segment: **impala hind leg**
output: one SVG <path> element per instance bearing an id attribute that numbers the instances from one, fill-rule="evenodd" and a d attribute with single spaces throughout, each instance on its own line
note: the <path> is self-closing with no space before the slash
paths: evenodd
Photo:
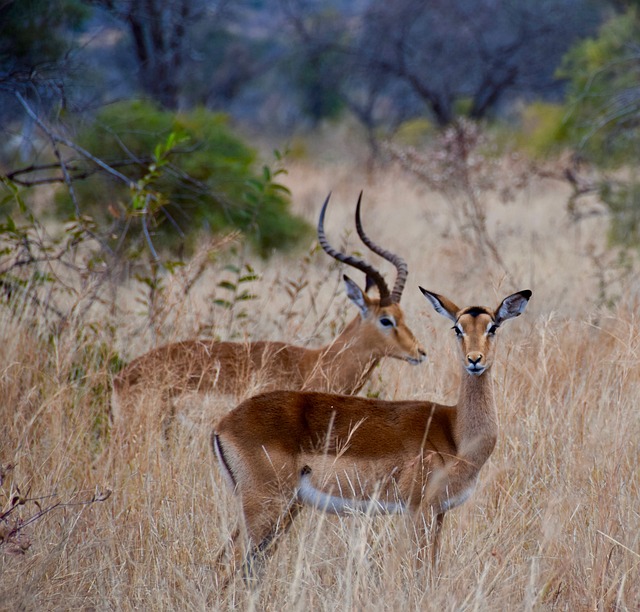
<path id="1" fill-rule="evenodd" d="M 248 541 L 248 548 L 242 564 L 242 570 L 245 581 L 257 580 L 265 559 L 274 553 L 281 537 L 288 531 L 302 507 L 294 494 L 286 498 L 263 498 L 257 509 L 254 501 L 243 505 Z"/>
<path id="2" fill-rule="evenodd" d="M 216 558 L 215 565 L 217 569 L 216 572 L 218 578 L 217 582 L 221 590 L 225 590 L 236 573 L 238 565 L 237 561 L 238 555 L 238 551 L 241 546 L 241 531 L 238 526 L 229 538 L 228 544 L 224 545 L 222 549 Z M 226 559 L 231 556 L 230 560 Z"/>
<path id="3" fill-rule="evenodd" d="M 275 552 L 280 537 L 287 532 L 302 507 L 295 499 L 288 503 L 280 503 L 280 511 L 276 512 L 274 507 L 271 511 L 264 511 L 259 515 L 259 520 L 255 520 L 253 504 L 243 504 L 243 512 L 249 512 L 249 519 L 245 513 L 244 529 L 239 527 L 235 529 L 229 539 L 229 545 L 224 547 L 217 557 L 216 564 L 219 569 L 218 584 L 222 590 L 226 589 L 240 569 L 244 581 L 249 584 L 257 582 L 266 559 Z M 230 555 L 231 557 L 225 568 L 225 559 Z"/>
<path id="4" fill-rule="evenodd" d="M 246 582 L 257 581 L 265 559 L 274 552 L 281 536 L 287 532 L 302 506 L 297 499 L 295 487 L 287 487 L 273 482 L 259 485 L 253 480 L 251 488 L 246 481 L 235 489 L 239 496 L 243 515 L 243 528 L 236 529 L 230 539 L 231 563 L 223 573 L 220 584 L 224 589 L 240 569 Z M 222 561 L 227 555 L 227 547 L 218 555 L 218 566 L 222 565 Z"/>

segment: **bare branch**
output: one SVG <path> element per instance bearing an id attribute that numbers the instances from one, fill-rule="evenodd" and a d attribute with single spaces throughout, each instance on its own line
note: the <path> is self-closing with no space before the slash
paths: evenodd
<path id="1" fill-rule="evenodd" d="M 132 181 L 127 177 L 108 164 L 93 155 L 87 150 L 68 139 L 56 133 L 45 125 L 43 121 L 38 116 L 29 105 L 20 93 L 16 92 L 15 95 L 27 113 L 45 133 L 53 143 L 63 144 L 81 154 L 82 156 L 91 161 L 116 178 L 123 182 L 128 186 L 132 187 Z"/>
<path id="2" fill-rule="evenodd" d="M 52 164 L 31 165 L 0 175 L 16 184 L 24 187 L 28 187 L 40 185 L 61 183 L 65 182 L 65 176 L 51 176 L 34 179 L 18 178 L 24 175 L 52 170 L 56 170 L 60 167 L 60 163 L 50 163 Z M 76 165 L 79 161 L 71 159 L 64 162 L 70 174 L 72 181 L 82 180 L 88 178 L 101 171 L 99 167 L 94 167 L 80 170 Z M 108 164 L 113 168 L 126 167 L 135 164 L 147 164 L 151 163 L 151 158 L 142 158 L 113 161 Z"/>

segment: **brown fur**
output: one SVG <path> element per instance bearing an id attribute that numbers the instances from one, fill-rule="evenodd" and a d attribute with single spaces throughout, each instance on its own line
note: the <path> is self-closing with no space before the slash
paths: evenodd
<path id="1" fill-rule="evenodd" d="M 380 359 L 387 356 L 418 362 L 424 359 L 424 351 L 405 322 L 403 312 L 397 303 L 382 308 L 377 301 L 363 295 L 367 300 L 369 312 L 365 318 L 358 315 L 331 344 L 315 350 L 279 342 L 262 341 L 242 343 L 189 340 L 162 346 L 135 359 L 115 378 L 113 386 L 115 398 L 113 404 L 115 421 L 123 420 L 136 406 L 142 396 L 152 390 L 166 400 L 190 391 L 202 394 L 211 393 L 239 395 L 249 388 L 258 388 L 265 391 L 279 389 L 304 390 L 327 390 L 348 394 L 354 394 L 361 388 Z M 397 324 L 392 330 L 381 329 L 379 323 L 381 316 L 392 316 Z"/>
<path id="2" fill-rule="evenodd" d="M 348 277 L 344 276 L 347 295 L 360 312 L 333 342 L 323 348 L 311 349 L 280 342 L 265 341 L 238 343 L 207 340 L 188 340 L 159 347 L 133 360 L 113 381 L 112 417 L 119 430 L 141 428 L 131 424 L 131 416 L 145 417 L 137 413 L 142 399 L 151 395 L 150 409 L 157 411 L 162 421 L 173 409 L 171 399 L 188 392 L 226 394 L 241 396 L 249 389 L 265 391 L 278 389 L 331 391 L 348 394 L 357 393 L 367 380 L 378 361 L 385 356 L 403 359 L 415 364 L 422 362 L 426 354 L 406 324 L 399 302 L 408 272 L 406 264 L 400 257 L 377 245 L 365 234 L 360 217 L 361 195 L 356 206 L 355 223 L 358 234 L 368 248 L 394 264 L 398 273 L 391 293 L 379 271 L 360 258 L 346 255 L 334 249 L 327 241 L 324 230 L 324 217 L 329 201 L 328 196 L 322 208 L 318 225 L 318 242 L 330 256 L 365 273 L 369 281 L 374 281 L 379 291 L 379 299 L 370 298 Z"/>
<path id="3" fill-rule="evenodd" d="M 497 438 L 497 417 L 490 374 L 494 328 L 523 311 L 530 296 L 528 291 L 520 292 L 505 299 L 495 312 L 485 308 L 460 309 L 447 299 L 422 290 L 438 312 L 451 319 L 458 329 L 464 369 L 458 403 L 451 407 L 428 401 L 385 401 L 322 393 L 275 391 L 248 399 L 221 420 L 212 440 L 223 469 L 239 496 L 251 548 L 249 554 L 250 561 L 284 530 L 298 511 L 301 474 L 310 474 L 314 488 L 328 499 L 369 501 L 375 499 L 394 508 L 398 505 L 411 512 L 421 533 L 420 544 L 422 549 L 426 535 L 421 526 L 435 518 L 432 554 L 435 558 L 438 537 L 445 511 L 463 502 L 474 486 L 480 469 L 492 452 Z"/>

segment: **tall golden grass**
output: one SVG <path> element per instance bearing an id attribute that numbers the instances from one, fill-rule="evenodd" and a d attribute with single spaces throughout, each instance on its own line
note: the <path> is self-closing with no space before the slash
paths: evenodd
<path id="1" fill-rule="evenodd" d="M 366 176 L 350 165 L 312 165 L 307 162 L 291 167 L 289 181 L 296 210 L 313 221 L 328 190 L 334 191 L 326 225 L 329 235 L 355 249 L 357 241 L 341 228 L 349 228 L 358 191 L 364 187 L 364 222 L 371 237 L 408 259 L 410 274 L 402 301 L 410 325 L 428 351 L 429 363 L 418 367 L 384 360 L 364 392 L 391 399 L 420 398 L 455 401 L 459 364 L 452 332 L 417 292 L 418 284 L 463 303 L 495 304 L 509 292 L 530 287 L 534 294 L 526 313 L 501 331 L 494 374 L 501 431 L 495 451 L 470 502 L 446 516 L 440 572 L 417 566 L 408 522 L 401 517 L 327 517 L 308 509 L 281 543 L 257 587 L 251 590 L 239 579 L 223 592 L 216 560 L 240 517 L 236 500 L 223 483 L 207 442 L 213 421 L 233 403 L 214 397 L 198 407 L 185 400 L 187 418 L 177 423 L 169 444 L 156 434 L 140 438 L 134 448 L 120 449 L 106 445 L 109 374 L 104 359 L 116 352 L 128 360 L 160 342 L 190 337 L 202 328 L 219 337 L 285 339 L 303 344 L 325 342 L 353 311 L 341 293 L 339 274 L 322 253 L 250 261 L 263 277 L 252 286 L 259 298 L 242 306 L 249 316 L 237 319 L 210 307 L 214 285 L 225 275 L 223 257 L 211 265 L 187 299 L 180 290 L 180 274 L 169 280 L 161 317 L 151 326 L 134 288 L 118 287 L 118 310 L 97 307 L 49 340 L 36 320 L 0 313 L 0 465 L 4 467 L 0 509 L 23 497 L 3 522 L 15 526 L 38 517 L 0 545 L 0 608 L 9 610 L 110 609 L 388 610 L 403 609 L 478 610 L 640 610 L 640 355 L 638 282 L 632 272 L 616 283 L 615 255 L 605 246 L 606 218 L 594 217 L 575 224 L 565 215 L 566 190 L 560 185 L 536 179 L 511 205 L 487 200 L 488 226 L 505 266 L 499 267 L 453 225 L 448 203 L 396 169 Z"/>

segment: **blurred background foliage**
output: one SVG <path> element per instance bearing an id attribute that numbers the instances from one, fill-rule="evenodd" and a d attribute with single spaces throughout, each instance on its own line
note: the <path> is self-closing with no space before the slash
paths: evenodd
<path id="1" fill-rule="evenodd" d="M 137 256 L 148 248 L 156 262 L 165 251 L 173 257 L 188 253 L 201 234 L 240 230 L 262 257 L 305 241 L 311 234 L 308 226 L 289 212 L 289 194 L 278 178 L 286 169 L 286 155 L 264 160 L 258 151 L 287 148 L 330 124 L 355 121 L 360 127 L 373 164 L 386 162 L 386 142 L 421 148 L 437 146 L 440 132 L 462 121 L 472 120 L 537 160 L 569 155 L 575 164 L 590 164 L 589 185 L 576 187 L 577 193 L 597 193 L 611 213 L 613 242 L 637 246 L 638 188 L 632 171 L 619 172 L 633 166 L 638 156 L 640 4 L 637 0 L 511 0 L 387 1 L 226 0 L 6 0 L 0 4 L 0 167 L 6 189 L 2 215 L 16 213 L 15 187 L 26 207 L 43 183 L 55 186 L 55 205 L 39 212 L 84 229 L 108 256 Z"/>
<path id="2" fill-rule="evenodd" d="M 100 169 L 92 160 L 80 159 L 74 167 L 75 174 L 87 176 L 76 184 L 76 198 L 85 203 L 82 209 L 103 227 L 109 227 L 109 234 L 119 241 L 127 233 L 129 243 L 140 245 L 141 222 L 146 214 L 156 241 L 174 251 L 186 247 L 203 232 L 218 233 L 228 228 L 242 230 L 260 254 L 266 255 L 277 247 L 285 249 L 294 245 L 299 238 L 310 236 L 308 225 L 288 212 L 289 190 L 276 180 L 282 169 L 271 170 L 267 165 L 257 172 L 257 153 L 230 129 L 228 116 L 201 108 L 180 112 L 165 110 L 151 102 L 136 100 L 118 102 L 104 107 L 94 117 L 77 128 L 76 142 L 101 160 L 127 174 L 130 184 Z M 61 189 L 57 195 L 57 214 L 67 219 L 73 215 L 74 207 L 68 192 Z"/>
<path id="3" fill-rule="evenodd" d="M 568 82 L 564 110 L 567 116 L 562 118 L 565 130 L 559 138 L 567 146 L 576 145 L 581 155 L 602 166 L 612 168 L 637 159 L 640 152 L 638 136 L 638 114 L 640 99 L 640 21 L 637 8 L 632 6 L 622 14 L 616 15 L 604 23 L 593 37 L 589 37 L 574 45 L 564 57 L 557 74 Z"/>
<path id="4" fill-rule="evenodd" d="M 77 35 L 91 13 L 91 7 L 77 0 L 53 0 L 46 2 L 39 0 L 22 0 L 18 2 L 6 1 L 0 5 L 0 62 L 2 66 L 2 79 L 5 84 L 12 76 L 35 77 L 34 70 L 43 71 L 39 78 L 43 79 L 45 70 L 49 69 L 52 76 L 61 69 L 56 64 L 69 49 L 69 37 Z"/>

